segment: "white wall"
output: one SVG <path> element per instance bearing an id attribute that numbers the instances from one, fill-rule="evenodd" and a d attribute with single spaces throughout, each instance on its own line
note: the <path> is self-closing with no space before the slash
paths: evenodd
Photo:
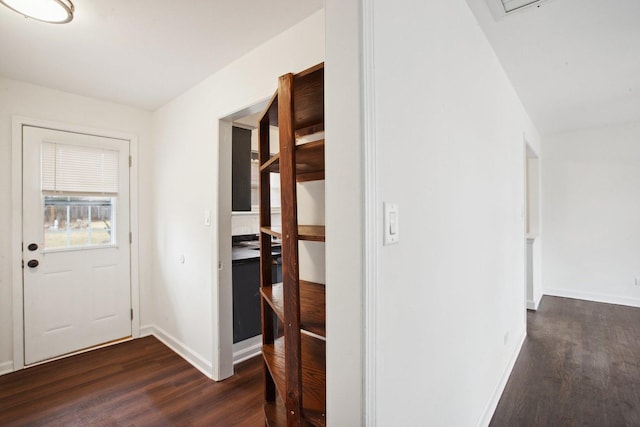
<path id="1" fill-rule="evenodd" d="M 542 206 L 544 230 L 542 253 L 545 294 L 636 306 L 640 306 L 640 286 L 634 286 L 634 279 L 640 276 L 640 154 L 640 123 L 578 131 L 547 136 L 543 141 L 544 155 L 542 166 Z"/>
<path id="2" fill-rule="evenodd" d="M 325 126 L 326 130 L 325 156 L 326 172 L 326 228 L 327 378 L 327 425 L 332 426 L 358 426 L 364 424 L 363 361 L 364 354 L 363 291 L 363 213 L 362 157 L 361 41 L 362 34 L 360 0 L 326 0 Z"/>
<path id="3" fill-rule="evenodd" d="M 376 400 L 368 410 L 375 411 L 378 425 L 476 426 L 488 423 L 525 334 L 524 140 L 537 137 L 517 96 L 494 53 L 464 0 L 374 2 L 375 114 L 378 167 L 378 201 L 399 203 L 400 243 L 379 248 L 377 299 Z"/>
<path id="4" fill-rule="evenodd" d="M 119 131 L 138 135 L 139 195 L 139 232 L 140 240 L 139 244 L 141 319 L 142 324 L 149 322 L 152 315 L 152 308 L 149 304 L 149 248 L 150 223 L 146 220 L 151 215 L 150 186 L 151 164 L 148 160 L 152 150 L 150 137 L 151 113 L 128 107 L 40 87 L 0 77 L 0 199 L 4 202 L 0 204 L 0 368 L 9 365 L 13 357 L 12 330 L 13 326 L 12 295 L 11 236 L 11 157 L 11 116 L 20 116 L 106 130 Z"/>
<path id="5" fill-rule="evenodd" d="M 155 166 L 153 197 L 154 203 L 153 227 L 154 237 L 152 256 L 153 266 L 153 296 L 157 314 L 154 330 L 202 370 L 214 378 L 226 377 L 225 372 L 216 372 L 219 353 L 226 348 L 220 341 L 229 338 L 218 318 L 227 316 L 230 324 L 230 239 L 228 253 L 219 253 L 217 227 L 219 166 L 219 119 L 269 98 L 276 89 L 278 75 L 303 69 L 324 61 L 324 12 L 320 11 L 229 65 L 157 111 L 153 117 L 154 147 L 153 159 Z M 206 227 L 203 220 L 205 209 L 213 213 L 212 226 Z M 222 260 L 225 270 L 220 273 L 226 280 L 218 281 L 217 259 Z M 185 257 L 184 265 L 177 261 L 180 255 Z M 221 297 L 221 312 L 216 311 Z M 225 198 L 230 199 L 230 188 Z M 230 217 L 228 223 L 230 237 Z"/>

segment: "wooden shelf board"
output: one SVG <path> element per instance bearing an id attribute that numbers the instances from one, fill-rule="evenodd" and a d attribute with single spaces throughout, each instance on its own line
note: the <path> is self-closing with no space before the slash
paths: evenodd
<path id="1" fill-rule="evenodd" d="M 275 283 L 274 285 L 261 287 L 260 290 L 261 295 L 267 302 L 273 311 L 282 323 L 284 319 L 283 302 L 283 294 L 282 283 Z"/>
<path id="2" fill-rule="evenodd" d="M 317 283 L 300 280 L 300 290 L 301 322 L 301 328 L 326 338 L 326 305 L 325 286 Z"/>
<path id="3" fill-rule="evenodd" d="M 301 329 L 318 335 L 322 337 L 326 337 L 326 309 L 325 286 L 317 283 L 300 280 L 299 284 L 300 288 L 300 303 Z M 283 321 L 284 317 L 283 288 L 283 283 L 278 283 L 268 287 L 262 287 L 260 291 L 262 295 L 271 307 L 280 320 Z"/>
<path id="4" fill-rule="evenodd" d="M 315 427 L 322 427 L 326 426 L 326 417 L 324 412 L 320 411 L 304 410 L 303 413 L 303 417 L 307 423 Z"/>
<path id="5" fill-rule="evenodd" d="M 302 400 L 303 406 L 303 411 L 308 410 L 320 412 L 324 412 L 326 407 L 326 348 L 325 341 L 303 334 L 301 335 L 302 359 L 302 384 L 303 396 Z"/>
<path id="6" fill-rule="evenodd" d="M 296 173 L 306 173 L 324 171 L 325 167 L 325 141 L 323 139 L 299 145 L 296 146 Z"/>
<path id="7" fill-rule="evenodd" d="M 260 167 L 260 171 L 262 172 L 266 171 L 269 172 L 278 173 L 279 171 L 279 153 L 274 154 L 269 160 L 262 165 Z"/>
<path id="8" fill-rule="evenodd" d="M 324 123 L 324 63 L 322 63 L 294 75 L 294 91 L 293 96 L 296 101 L 294 105 L 294 121 L 296 129 L 302 135 L 309 133 L 305 129 Z M 278 100 L 276 91 L 260 119 L 260 122 L 267 120 L 270 126 L 278 126 Z"/>
<path id="9" fill-rule="evenodd" d="M 298 239 L 301 240 L 323 242 L 325 241 L 325 225 L 298 225 Z M 262 233 L 268 234 L 279 239 L 282 239 L 282 232 L 281 227 L 264 227 L 264 226 L 260 229 Z"/>
<path id="10" fill-rule="evenodd" d="M 325 242 L 325 226 L 313 225 L 299 225 L 298 228 L 299 240 L 316 241 L 321 242 Z"/>
<path id="11" fill-rule="evenodd" d="M 275 340 L 273 344 L 263 344 L 262 351 L 263 357 L 273 380 L 276 386 L 279 396 L 286 396 L 286 386 L 284 352 L 284 338 L 280 337 Z"/>
<path id="12" fill-rule="evenodd" d="M 324 70 L 323 63 L 319 65 L 303 71 L 295 75 L 293 84 L 294 114 L 295 129 L 302 129 L 318 123 L 324 122 Z"/>
<path id="13" fill-rule="evenodd" d="M 278 91 L 276 90 L 274 94 L 268 103 L 267 106 L 259 120 L 260 124 L 261 123 L 266 120 L 270 126 L 278 126 L 278 116 L 277 112 L 278 100 Z"/>
<path id="14" fill-rule="evenodd" d="M 319 71 L 324 69 L 324 61 L 313 66 L 299 72 L 294 76 L 296 77 L 302 77 Z"/>
<path id="15" fill-rule="evenodd" d="M 295 129 L 295 136 L 296 138 L 300 138 L 306 136 L 316 134 L 316 133 L 324 131 L 324 122 L 320 122 L 320 123 L 313 124 L 306 126 L 308 127 L 299 128 Z"/>
<path id="16" fill-rule="evenodd" d="M 272 236 L 280 240 L 282 236 L 281 229 L 277 227 L 272 227 L 264 226 L 260 228 L 261 232 Z"/>
<path id="17" fill-rule="evenodd" d="M 265 415 L 265 419 L 267 427 L 285 427 L 287 423 L 286 416 L 286 412 L 284 406 L 279 402 L 264 402 L 263 408 Z"/>
<path id="18" fill-rule="evenodd" d="M 296 176 L 296 180 L 297 182 L 301 182 L 318 181 L 325 180 L 325 175 L 324 171 L 320 172 L 315 172 L 300 174 Z"/>
<path id="19" fill-rule="evenodd" d="M 326 364 L 325 341 L 301 333 L 302 367 L 302 388 L 303 392 L 302 401 L 304 410 L 324 413 L 326 402 Z M 284 338 L 280 337 L 272 344 L 263 344 L 263 357 L 280 396 L 286 396 L 284 344 Z"/>
<path id="20" fill-rule="evenodd" d="M 266 424 L 267 427 L 286 427 L 287 423 L 286 416 L 286 410 L 283 404 L 279 401 L 275 402 L 265 402 L 263 406 Z M 326 423 L 324 414 L 320 412 L 307 410 L 303 415 L 301 426 L 305 427 L 324 427 Z"/>
<path id="21" fill-rule="evenodd" d="M 324 139 L 307 143 L 296 146 L 296 169 L 297 181 L 300 182 L 315 180 L 324 180 L 325 161 L 324 150 Z M 280 173 L 279 153 L 272 157 L 259 168 L 261 172 Z"/>

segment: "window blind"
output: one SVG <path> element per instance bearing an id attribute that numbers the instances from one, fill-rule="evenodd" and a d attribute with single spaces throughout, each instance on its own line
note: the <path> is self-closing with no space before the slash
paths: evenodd
<path id="1" fill-rule="evenodd" d="M 59 192 L 116 194 L 118 190 L 118 151 L 101 148 L 72 145 L 48 142 L 43 142 L 41 152 L 42 176 L 42 191 Z"/>

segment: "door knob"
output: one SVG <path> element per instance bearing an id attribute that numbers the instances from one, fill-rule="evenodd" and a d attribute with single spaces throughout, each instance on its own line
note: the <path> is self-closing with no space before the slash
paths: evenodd
<path id="1" fill-rule="evenodd" d="M 37 267 L 39 264 L 38 260 L 34 260 L 29 260 L 27 264 L 29 266 L 27 267 L 33 268 Z"/>
<path id="2" fill-rule="evenodd" d="M 36 243 L 32 243 L 28 245 L 28 250 L 31 251 L 36 251 L 38 249 L 38 245 Z"/>

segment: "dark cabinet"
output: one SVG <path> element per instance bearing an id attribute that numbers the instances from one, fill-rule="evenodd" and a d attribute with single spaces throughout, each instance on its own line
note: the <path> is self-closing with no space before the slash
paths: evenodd
<path id="1" fill-rule="evenodd" d="M 232 270 L 233 321 L 233 344 L 261 334 L 260 291 L 260 267 L 259 258 L 238 261 L 234 261 Z M 272 271 L 272 279 L 274 283 L 282 281 L 282 270 L 281 259 L 278 253 L 273 254 L 274 265 Z"/>
<path id="2" fill-rule="evenodd" d="M 234 127 L 232 129 L 232 211 L 251 211 L 251 130 Z"/>
<path id="3" fill-rule="evenodd" d="M 261 323 L 259 278 L 260 270 L 259 259 L 254 259 L 250 260 L 242 261 L 233 264 L 232 272 L 233 276 L 233 342 L 235 343 L 259 335 L 261 332 L 260 327 Z"/>

